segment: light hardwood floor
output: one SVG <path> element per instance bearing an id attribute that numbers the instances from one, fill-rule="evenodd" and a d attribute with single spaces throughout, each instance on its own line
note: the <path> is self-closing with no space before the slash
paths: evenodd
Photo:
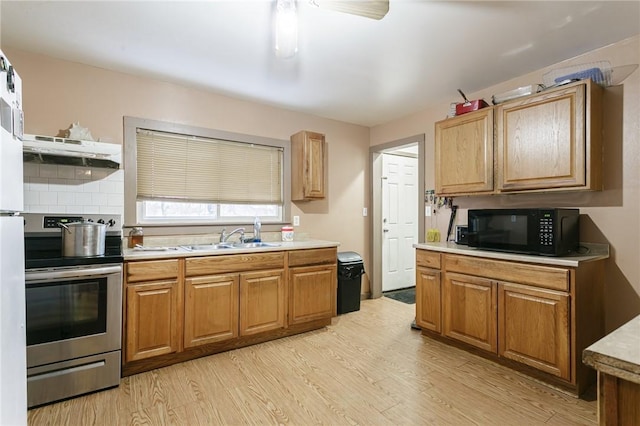
<path id="1" fill-rule="evenodd" d="M 259 424 L 332 425 L 355 424 L 378 425 L 475 425 L 596 425 L 596 402 L 574 398 L 492 362 L 425 337 L 409 328 L 415 313 L 415 306 L 384 298 L 362 301 L 360 311 L 342 315 L 334 319 L 332 325 L 320 330 L 203 358 L 122 379 L 119 387 L 31 410 L 28 414 L 29 425 L 136 425 Z"/>

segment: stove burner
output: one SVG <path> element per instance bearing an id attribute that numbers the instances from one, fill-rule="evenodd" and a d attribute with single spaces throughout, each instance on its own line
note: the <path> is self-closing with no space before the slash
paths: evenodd
<path id="1" fill-rule="evenodd" d="M 25 223 L 25 269 L 42 269 L 64 267 L 94 265 L 123 262 L 121 220 L 119 215 L 59 215 L 24 213 Z M 107 223 L 109 227 L 105 239 L 105 254 L 100 256 L 80 257 L 63 257 L 62 236 L 58 223 L 67 223 L 80 220 L 88 220 L 100 223 Z"/>

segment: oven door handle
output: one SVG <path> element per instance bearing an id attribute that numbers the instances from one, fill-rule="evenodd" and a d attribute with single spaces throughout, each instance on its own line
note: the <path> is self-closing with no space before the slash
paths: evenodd
<path id="1" fill-rule="evenodd" d="M 117 273 L 122 273 L 122 265 L 113 265 L 111 266 L 85 268 L 51 271 L 29 271 L 25 272 L 25 279 L 26 283 L 38 281 L 53 280 L 72 278 L 93 277 Z"/>

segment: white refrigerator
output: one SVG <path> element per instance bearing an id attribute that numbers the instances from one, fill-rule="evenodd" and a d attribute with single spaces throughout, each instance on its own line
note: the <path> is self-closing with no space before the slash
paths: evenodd
<path id="1" fill-rule="evenodd" d="M 26 372 L 25 286 L 24 281 L 24 226 L 22 217 L 17 215 L 23 208 L 23 172 L 22 145 L 23 125 L 21 80 L 2 51 L 0 49 L 0 425 L 27 425 Z"/>

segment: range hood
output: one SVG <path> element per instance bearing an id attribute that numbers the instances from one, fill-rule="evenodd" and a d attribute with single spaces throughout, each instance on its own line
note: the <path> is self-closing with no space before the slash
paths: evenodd
<path id="1" fill-rule="evenodd" d="M 42 164 L 51 164 L 80 166 L 104 168 L 119 169 L 122 157 L 121 149 L 121 145 L 109 143 L 71 139 L 67 138 L 33 135 L 24 134 L 23 139 L 23 161 Z"/>

